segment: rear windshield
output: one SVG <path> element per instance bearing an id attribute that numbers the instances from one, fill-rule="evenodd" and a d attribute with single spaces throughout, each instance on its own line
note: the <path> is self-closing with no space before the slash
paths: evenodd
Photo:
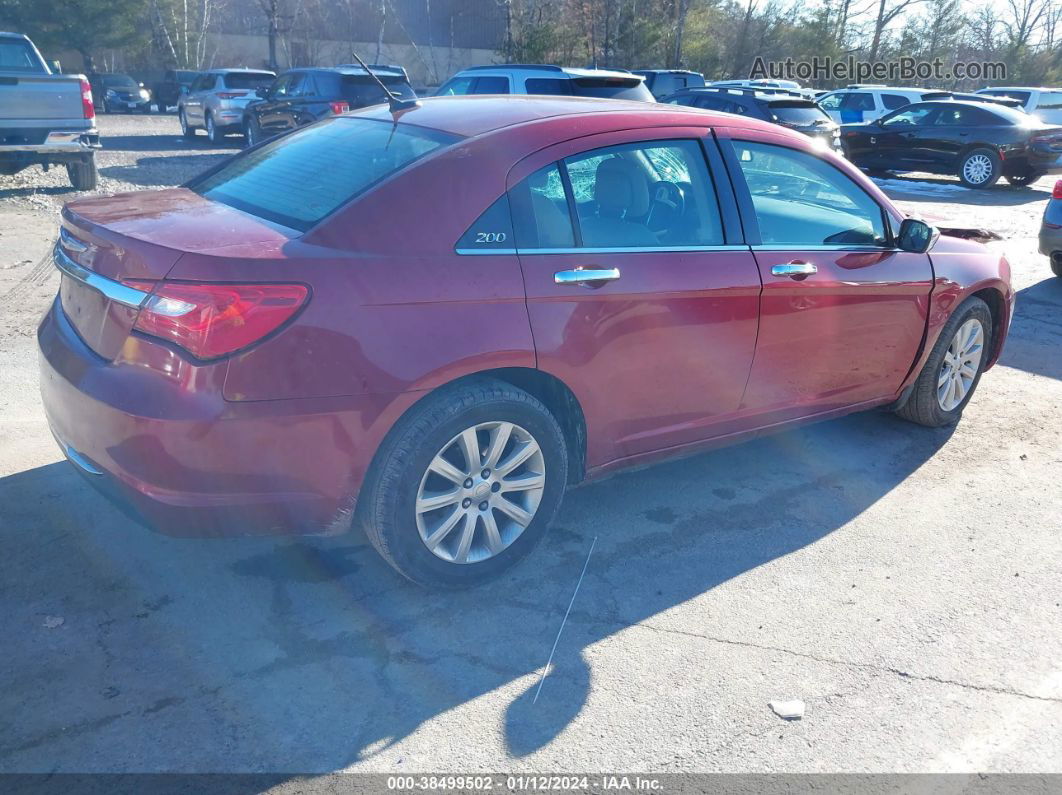
<path id="1" fill-rule="evenodd" d="M 21 39 L 0 38 L 0 71 L 46 74 L 46 70 L 29 43 Z"/>
<path id="2" fill-rule="evenodd" d="M 810 102 L 770 102 L 768 106 L 768 111 L 774 120 L 792 124 L 811 124 L 817 121 L 825 123 L 830 121 L 830 117 L 816 105 Z"/>
<path id="3" fill-rule="evenodd" d="M 205 197 L 262 218 L 305 231 L 339 207 L 397 170 L 439 148 L 458 140 L 455 136 L 411 126 L 367 119 L 334 117 L 238 155 L 216 171 L 190 183 L 187 187 Z"/>
<path id="4" fill-rule="evenodd" d="M 255 73 L 241 72 L 239 73 L 229 73 L 224 76 L 224 80 L 226 87 L 234 89 L 254 89 L 268 87 L 276 77 L 269 73 Z"/>
<path id="5" fill-rule="evenodd" d="M 581 78 L 530 78 L 525 81 L 525 90 L 530 94 L 547 94 L 551 95 L 596 97 L 648 101 L 653 101 L 653 96 L 641 79 L 616 77 L 603 78 L 599 77 L 583 77 Z"/>
<path id="6" fill-rule="evenodd" d="M 341 78 L 341 97 L 349 102 L 352 107 L 362 107 L 385 102 L 386 98 L 379 85 L 370 76 L 344 75 Z M 411 99 L 417 97 L 405 78 L 382 76 L 380 78 L 389 91 L 404 99 Z"/>
<path id="7" fill-rule="evenodd" d="M 999 90 L 987 90 L 978 92 L 989 96 L 1010 98 L 1018 100 L 1024 104 L 1028 101 L 1031 95 L 1029 91 Z"/>

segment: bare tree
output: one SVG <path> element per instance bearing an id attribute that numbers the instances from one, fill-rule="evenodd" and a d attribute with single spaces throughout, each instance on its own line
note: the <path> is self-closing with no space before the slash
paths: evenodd
<path id="1" fill-rule="evenodd" d="M 878 0 L 876 16 L 874 24 L 872 41 L 869 53 L 869 57 L 871 61 L 877 60 L 880 53 L 882 37 L 885 31 L 900 15 L 913 6 L 923 2 L 923 0 Z"/>

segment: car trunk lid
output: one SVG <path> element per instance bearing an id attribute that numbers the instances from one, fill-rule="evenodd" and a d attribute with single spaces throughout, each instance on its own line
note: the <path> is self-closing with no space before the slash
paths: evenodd
<path id="1" fill-rule="evenodd" d="M 205 250 L 239 244 L 276 243 L 278 237 L 287 242 L 291 236 L 276 226 L 181 188 L 148 193 L 125 194 L 70 202 L 64 209 L 62 225 L 53 256 L 62 276 L 60 299 L 63 311 L 83 341 L 101 358 L 115 360 L 129 337 L 152 282 L 164 279 L 185 252 Z"/>

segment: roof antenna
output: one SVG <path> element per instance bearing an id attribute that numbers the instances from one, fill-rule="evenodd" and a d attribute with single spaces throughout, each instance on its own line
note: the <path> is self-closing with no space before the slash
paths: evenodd
<path id="1" fill-rule="evenodd" d="M 420 106 L 420 102 L 416 98 L 404 99 L 398 96 L 389 90 L 383 82 L 364 62 L 356 53 L 352 51 L 352 56 L 356 61 L 379 86 L 387 98 L 390 112 L 394 114 Z"/>

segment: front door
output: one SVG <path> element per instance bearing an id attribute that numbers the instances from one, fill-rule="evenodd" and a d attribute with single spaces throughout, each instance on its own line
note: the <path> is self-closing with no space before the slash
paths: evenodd
<path id="1" fill-rule="evenodd" d="M 878 202 L 844 171 L 810 151 L 792 147 L 792 142 L 764 133 L 755 140 L 735 140 L 728 155 L 753 242 L 753 250 L 764 285 L 760 309 L 761 319 L 755 359 L 743 401 L 744 414 L 770 414 L 769 422 L 811 415 L 889 396 L 897 391 L 913 363 L 921 345 L 932 278 L 929 256 L 897 250 L 892 244 L 891 219 Z"/>
<path id="2" fill-rule="evenodd" d="M 593 467 L 630 455 L 671 447 L 720 434 L 738 409 L 754 353 L 760 280 L 754 259 L 742 241 L 733 198 L 715 142 L 705 127 L 629 131 L 581 138 L 532 155 L 517 165 L 509 175 L 509 195 L 539 367 L 569 384 L 582 406 L 588 427 L 588 464 Z"/>

